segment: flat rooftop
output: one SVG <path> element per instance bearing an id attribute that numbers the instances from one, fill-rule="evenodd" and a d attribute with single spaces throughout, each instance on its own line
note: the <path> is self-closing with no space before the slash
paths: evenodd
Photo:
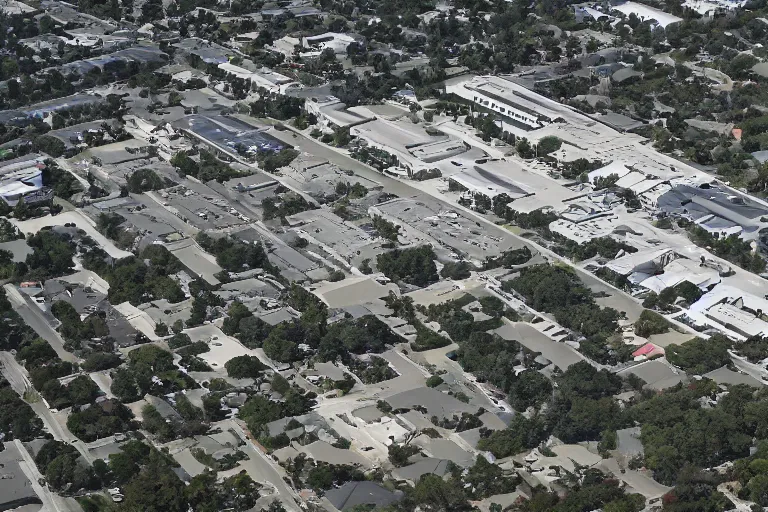
<path id="1" fill-rule="evenodd" d="M 2 478 L 0 478 L 0 510 L 5 510 L 14 509 L 23 505 L 42 504 L 36 493 L 31 482 L 22 468 L 19 461 L 24 460 L 18 448 L 14 442 L 5 442 L 3 451 L 0 451 L 0 466 L 2 473 Z"/>
<path id="2" fill-rule="evenodd" d="M 504 325 L 492 332 L 507 340 L 515 340 L 533 352 L 541 353 L 541 355 L 563 371 L 573 364 L 580 362 L 585 358 L 574 349 L 562 343 L 557 342 L 539 331 L 530 324 L 519 322 L 511 322 L 505 321 Z"/>
<path id="3" fill-rule="evenodd" d="M 506 161 L 502 160 L 492 160 L 483 164 L 479 164 L 475 167 L 487 179 L 493 179 L 499 183 L 503 183 L 512 188 L 511 191 L 518 189 L 528 194 L 517 198 L 511 194 L 513 201 L 507 205 L 514 210 L 525 213 L 549 206 L 559 210 L 565 207 L 568 201 L 578 196 L 580 194 L 565 187 L 561 183 L 550 177 L 540 170 L 529 168 L 525 165 L 513 160 Z"/>
<path id="4" fill-rule="evenodd" d="M 629 1 L 612 6 L 612 9 L 620 12 L 626 15 L 635 14 L 641 21 L 653 20 L 657 22 L 660 26 L 664 28 L 669 25 L 682 21 L 682 18 L 672 15 L 661 10 L 638 2 Z"/>
<path id="5" fill-rule="evenodd" d="M 372 278 L 365 276 L 359 277 L 355 276 L 336 282 L 328 282 L 312 290 L 311 291 L 327 305 L 331 308 L 338 308 L 360 304 L 373 301 L 380 298 L 386 297 L 392 291 L 398 294 L 398 288 L 395 284 L 381 285 Z"/>
<path id="6" fill-rule="evenodd" d="M 521 198 L 534 193 L 529 189 L 525 188 L 507 177 L 499 174 L 492 173 L 487 169 L 479 166 L 475 166 L 450 176 L 450 179 L 455 181 L 469 190 L 476 193 L 481 193 L 491 198 L 493 198 L 501 194 L 506 194 L 513 199 Z"/>
<path id="7" fill-rule="evenodd" d="M 454 414 L 459 415 L 464 412 L 472 414 L 476 413 L 478 408 L 462 402 L 446 393 L 443 393 L 433 388 L 422 387 L 395 394 L 384 399 L 395 409 L 412 409 L 416 406 L 421 406 L 427 408 L 427 417 L 436 416 L 439 418 L 452 418 Z"/>
<path id="8" fill-rule="evenodd" d="M 536 117 L 544 118 L 550 121 L 556 120 L 560 115 L 558 110 L 550 109 L 547 103 L 538 100 L 539 96 L 529 91 L 520 85 L 502 76 L 482 76 L 465 83 L 464 87 L 471 91 L 476 91 L 500 102 Z"/>
<path id="9" fill-rule="evenodd" d="M 646 387 L 658 391 L 674 386 L 681 382 L 687 380 L 687 374 L 681 370 L 673 369 L 669 363 L 661 359 L 655 359 L 628 368 L 617 373 L 619 375 L 633 374 L 646 382 Z"/>
<path id="10" fill-rule="evenodd" d="M 175 128 L 186 130 L 212 143 L 221 149 L 230 152 L 237 152 L 237 147 L 243 147 L 247 150 L 270 151 L 279 151 L 287 146 L 261 129 L 235 118 L 216 115 L 209 116 L 194 114 L 172 123 Z"/>
<path id="11" fill-rule="evenodd" d="M 698 184 L 693 180 L 678 180 L 673 182 L 671 190 L 661 195 L 658 199 L 659 208 L 669 213 L 683 214 L 688 210 L 699 208 L 703 212 L 716 214 L 722 217 L 735 216 L 728 220 L 741 219 L 748 219 L 756 223 L 762 217 L 768 216 L 768 207 L 756 200 L 709 183 L 702 183 Z"/>
<path id="12" fill-rule="evenodd" d="M 420 233 L 428 240 L 434 240 L 433 245 L 436 251 L 447 247 L 452 250 L 479 262 L 490 256 L 497 256 L 509 249 L 522 247 L 522 244 L 512 237 L 493 236 L 489 231 L 480 227 L 475 221 L 468 218 L 459 210 L 446 210 L 443 204 L 425 197 L 419 200 L 400 198 L 381 203 L 371 208 L 372 212 L 390 219 L 396 219 L 396 223 L 407 226 L 405 230 L 409 235 L 414 231 Z"/>
<path id="13" fill-rule="evenodd" d="M 313 239 L 344 257 L 352 256 L 363 247 L 371 244 L 375 241 L 373 237 L 358 227 L 345 221 L 328 209 L 321 208 L 302 212 L 289 217 L 289 223 L 294 226 L 293 231 L 303 238 Z"/>
<path id="14" fill-rule="evenodd" d="M 408 152 L 409 148 L 419 145 L 433 142 L 446 140 L 448 137 L 444 135 L 431 135 L 422 127 L 413 124 L 409 121 L 388 121 L 380 119 L 375 120 L 352 128 L 353 133 L 358 136 L 378 144 L 389 147 L 404 152 Z"/>

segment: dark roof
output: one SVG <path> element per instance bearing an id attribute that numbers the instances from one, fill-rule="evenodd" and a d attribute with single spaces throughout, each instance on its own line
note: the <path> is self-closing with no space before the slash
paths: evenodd
<path id="1" fill-rule="evenodd" d="M 31 504 L 39 504 L 41 503 L 34 490 L 30 481 L 25 475 L 18 462 L 22 457 L 16 445 L 12 442 L 4 443 L 4 448 L 0 453 L 0 476 L 4 477 L 0 479 L 0 510 L 8 510 Z"/>
<path id="2" fill-rule="evenodd" d="M 344 510 L 359 505 L 374 505 L 377 507 L 385 506 L 400 500 L 403 495 L 401 491 L 393 492 L 386 489 L 375 483 L 367 481 L 359 482 L 348 482 L 339 488 L 330 490 L 326 494 L 326 498 L 339 510 Z"/>

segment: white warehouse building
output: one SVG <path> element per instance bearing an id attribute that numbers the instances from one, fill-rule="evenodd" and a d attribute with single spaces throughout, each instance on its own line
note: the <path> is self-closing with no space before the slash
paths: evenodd
<path id="1" fill-rule="evenodd" d="M 557 112 L 552 110 L 543 102 L 537 100 L 538 95 L 531 93 L 521 86 L 501 76 L 481 76 L 459 83 L 446 86 L 446 93 L 453 94 L 471 102 L 480 109 L 497 114 L 501 122 L 502 129 L 510 131 L 510 127 L 522 128 L 526 130 L 533 130 L 542 128 L 557 120 L 560 116 Z"/>

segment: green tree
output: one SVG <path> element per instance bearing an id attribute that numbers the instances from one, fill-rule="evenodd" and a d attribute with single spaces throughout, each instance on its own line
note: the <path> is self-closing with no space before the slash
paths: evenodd
<path id="1" fill-rule="evenodd" d="M 169 467 L 159 461 L 155 460 L 144 466 L 134 478 L 123 487 L 125 500 L 122 505 L 128 510 L 140 510 L 148 512 L 187 512 L 188 506 L 184 484 Z"/>
<path id="2" fill-rule="evenodd" d="M 561 148 L 562 140 L 555 136 L 546 136 L 539 141 L 537 145 L 537 152 L 538 156 L 543 156 L 548 155 Z"/>
<path id="3" fill-rule="evenodd" d="M 225 365 L 228 376 L 238 379 L 247 378 L 258 378 L 261 372 L 268 368 L 255 356 L 244 355 L 231 358 Z"/>
<path id="4" fill-rule="evenodd" d="M 458 485 L 454 482 L 445 480 L 439 476 L 432 474 L 426 474 L 420 478 L 409 498 L 425 512 L 455 512 L 470 511 L 473 507 L 469 504 L 467 496 L 464 491 L 463 486 Z"/>

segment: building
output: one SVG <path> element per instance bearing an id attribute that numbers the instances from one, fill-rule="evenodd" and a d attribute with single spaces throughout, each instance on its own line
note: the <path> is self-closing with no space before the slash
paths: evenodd
<path id="1" fill-rule="evenodd" d="M 642 3 L 631 1 L 626 2 L 622 2 L 612 6 L 613 10 L 623 14 L 627 17 L 633 14 L 642 21 L 649 21 L 665 29 L 669 25 L 681 22 L 683 19 Z"/>
<path id="2" fill-rule="evenodd" d="M 0 0 L 0 12 L 9 16 L 30 16 L 39 11 L 39 10 L 25 3 L 15 0 Z"/>
<path id="3" fill-rule="evenodd" d="M 31 204 L 50 201 L 53 196 L 53 191 L 43 185 L 43 170 L 46 168 L 41 155 L 33 154 L 11 160 L 0 164 L 0 198 L 9 206 L 14 207 L 22 197 L 26 203 Z"/>
<path id="4" fill-rule="evenodd" d="M 753 336 L 768 336 L 768 300 L 731 286 L 721 285 L 716 287 L 710 292 L 704 295 L 690 307 L 688 314 L 695 322 L 710 326 L 727 333 L 739 339 L 743 339 Z"/>
<path id="5" fill-rule="evenodd" d="M 301 46 L 301 40 L 298 38 L 289 36 L 285 36 L 281 38 L 276 40 L 275 40 L 269 49 L 283 55 L 287 58 L 291 58 L 293 56 L 297 46 Z"/>
<path id="6" fill-rule="evenodd" d="M 326 97 L 312 98 L 304 103 L 308 113 L 314 114 L 317 118 L 319 123 L 329 128 L 336 128 L 349 127 L 368 122 L 376 118 L 361 115 L 347 109 L 346 105 L 334 96 L 324 96 Z"/>
<path id="7" fill-rule="evenodd" d="M 704 260 L 704 264 L 698 261 L 684 257 L 671 248 L 657 249 L 653 248 L 622 256 L 606 264 L 607 268 L 620 275 L 625 276 L 632 284 L 658 293 L 665 289 L 687 281 L 703 290 L 707 290 L 720 282 L 720 270 L 715 263 Z"/>
<path id="8" fill-rule="evenodd" d="M 671 187 L 657 199 L 658 209 L 670 215 L 678 215 L 696 223 L 713 234 L 729 236 L 736 233 L 744 239 L 756 239 L 760 230 L 768 226 L 768 206 L 761 200 L 744 195 L 710 182 L 688 179 L 681 179 L 670 182 Z"/>
<path id="9" fill-rule="evenodd" d="M 220 45 L 198 38 L 187 38 L 173 45 L 184 55 L 193 55 L 202 61 L 208 64 L 220 64 L 228 62 L 230 57 L 235 55 L 232 51 Z"/>
<path id="10" fill-rule="evenodd" d="M 54 99 L 23 107 L 16 110 L 10 110 L 0 111 L 0 123 L 18 126 L 26 126 L 33 123 L 33 118 L 46 119 L 54 113 L 70 110 L 74 108 L 89 105 L 97 105 L 105 102 L 104 98 L 96 95 L 88 94 L 76 94 L 70 96 Z"/>
<path id="11" fill-rule="evenodd" d="M 348 482 L 338 488 L 332 489 L 326 493 L 326 497 L 337 511 L 346 510 L 363 506 L 372 506 L 375 508 L 384 507 L 400 500 L 403 496 L 403 492 L 398 490 L 393 492 L 373 482 L 362 481 L 358 482 Z"/>
<path id="12" fill-rule="evenodd" d="M 42 503 L 35 491 L 32 483 L 23 471 L 19 461 L 24 460 L 17 445 L 13 442 L 4 443 L 4 449 L 0 449 L 0 511 L 12 510 L 27 505 L 41 505 Z"/>
<path id="13" fill-rule="evenodd" d="M 546 103 L 538 100 L 539 96 L 528 91 L 523 87 L 507 79 L 503 76 L 480 76 L 464 82 L 446 86 L 446 93 L 454 94 L 465 100 L 470 101 L 478 111 L 495 114 L 503 130 L 508 130 L 507 125 L 528 130 L 538 129 L 557 121 L 560 116 L 556 111 L 550 110 Z"/>
<path id="14" fill-rule="evenodd" d="M 295 83 L 292 79 L 283 75 L 277 73 L 267 68 L 263 68 L 258 71 L 251 71 L 242 67 L 234 65 L 228 62 L 224 62 L 216 66 L 220 69 L 239 78 L 248 80 L 256 87 L 260 89 L 265 89 L 270 92 L 283 93 Z"/>
<path id="15" fill-rule="evenodd" d="M 322 51 L 326 49 L 331 49 L 336 54 L 346 54 L 348 46 L 353 43 L 359 43 L 364 44 L 365 40 L 362 36 L 338 33 L 328 32 L 323 34 L 312 36 L 302 38 L 302 47 Z"/>
<path id="16" fill-rule="evenodd" d="M 575 19 L 579 22 L 607 20 L 615 19 L 612 16 L 588 5 L 589 4 L 573 5 Z"/>
<path id="17" fill-rule="evenodd" d="M 389 121 L 385 119 L 378 118 L 372 121 L 351 126 L 350 134 L 358 138 L 359 149 L 368 152 L 380 152 L 390 160 L 394 159 L 395 163 L 386 169 L 391 173 L 412 177 L 421 171 L 430 172 L 438 167 L 437 163 L 459 155 L 467 151 L 468 147 L 463 141 L 440 134 L 434 134 L 408 121 L 400 120 Z"/>

